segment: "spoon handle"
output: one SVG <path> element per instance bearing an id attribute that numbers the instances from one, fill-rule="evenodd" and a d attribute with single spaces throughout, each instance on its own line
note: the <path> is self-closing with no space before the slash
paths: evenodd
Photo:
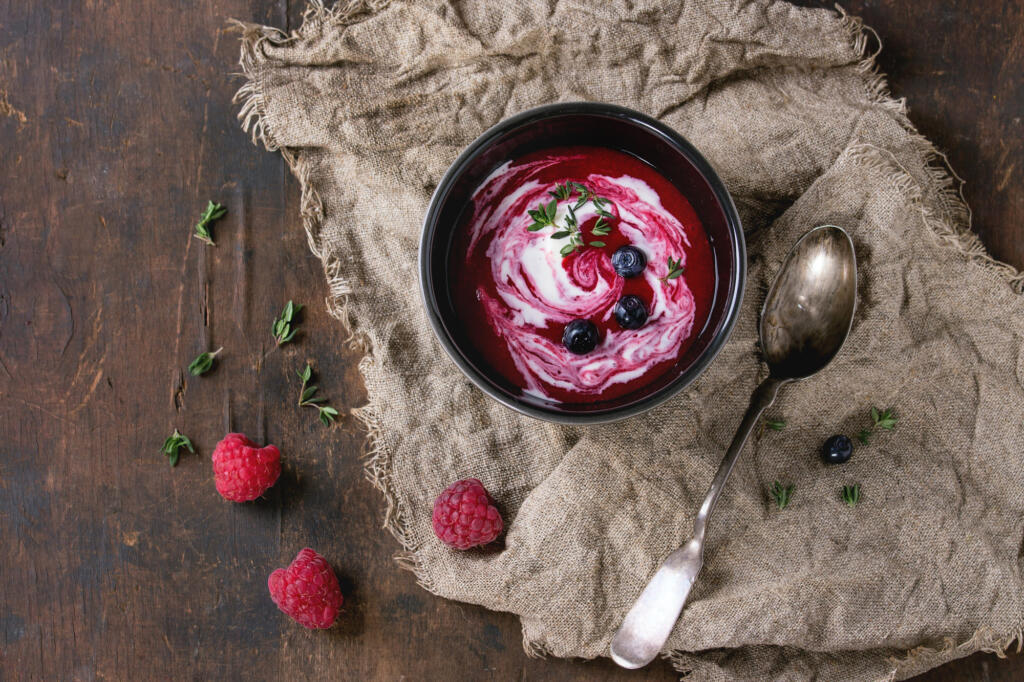
<path id="1" fill-rule="evenodd" d="M 722 461 L 694 523 L 694 535 L 688 542 L 668 556 L 644 589 L 626 616 L 610 645 L 611 658 L 620 666 L 633 669 L 644 666 L 656 657 L 671 633 L 703 564 L 703 546 L 707 521 L 747 440 L 763 413 L 774 401 L 781 386 L 790 381 L 769 376 L 753 393 L 749 407 Z"/>
<path id="2" fill-rule="evenodd" d="M 750 404 L 722 461 L 702 505 L 695 518 L 693 539 L 703 546 L 707 522 L 735 464 L 749 436 L 758 423 L 765 410 L 773 404 L 780 388 L 791 380 L 769 376 L 753 392 Z"/>

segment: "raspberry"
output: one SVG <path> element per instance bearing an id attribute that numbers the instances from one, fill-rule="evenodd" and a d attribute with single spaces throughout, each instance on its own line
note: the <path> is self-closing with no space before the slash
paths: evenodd
<path id="1" fill-rule="evenodd" d="M 227 500 L 241 502 L 253 500 L 260 496 L 276 482 L 281 472 L 280 453 L 276 446 L 270 445 L 260 448 L 241 433 L 231 433 L 218 443 L 212 455 L 216 489 Z"/>
<path id="2" fill-rule="evenodd" d="M 332 568 L 324 558 L 312 549 L 306 548 L 300 551 L 287 569 L 277 569 L 268 577 L 268 586 L 271 597 L 280 610 L 306 628 L 321 629 L 330 627 L 337 617 L 343 598 L 337 578 Z"/>
<path id="3" fill-rule="evenodd" d="M 452 483 L 435 501 L 432 518 L 433 529 L 438 538 L 448 545 L 463 550 L 491 542 L 500 535 L 503 529 L 502 518 L 491 497 L 478 479 L 469 478 Z"/>

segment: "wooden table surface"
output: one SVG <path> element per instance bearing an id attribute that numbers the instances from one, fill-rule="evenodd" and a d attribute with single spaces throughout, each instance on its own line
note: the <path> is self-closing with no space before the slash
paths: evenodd
<path id="1" fill-rule="evenodd" d="M 295 370 L 310 358 L 321 371 L 322 390 L 342 412 L 365 402 L 355 354 L 345 348 L 343 330 L 324 312 L 325 280 L 300 227 L 297 186 L 280 157 L 254 148 L 234 120 L 238 40 L 224 29 L 229 16 L 291 28 L 301 20 L 300 0 L 280 0 L 0 0 L 0 514 L 0 679 L 414 679 L 669 680 L 675 676 L 666 663 L 628 674 L 604 660 L 589 663 L 526 658 L 516 618 L 432 597 L 391 560 L 398 544 L 381 528 L 382 501 L 361 476 L 362 428 L 349 416 L 325 430 L 309 411 L 297 409 Z M 909 97 L 912 120 L 943 149 L 964 178 L 978 233 L 997 257 L 1024 267 L 1024 85 L 1024 2 L 864 0 L 847 4 L 879 32 L 887 45 L 880 59 L 897 95 Z M 348 608 L 339 628 L 308 633 L 281 616 L 266 594 L 266 576 L 307 544 L 331 558 L 342 580 Z M 231 505 L 214 491 L 208 456 L 218 439 L 230 428 L 281 446 L 286 463 L 282 482 L 257 504 Z M 1024 657 L 976 655 L 927 674 L 925 680 L 1009 680 L 1024 677 Z M 289 297 L 307 305 L 298 342 L 275 350 L 269 331 L 272 319 Z M 231 214 L 215 226 L 216 249 L 190 238 L 191 225 L 209 198 L 227 204 Z M 175 427 L 192 437 L 199 451 L 170 468 L 158 448 Z M 216 370 L 197 380 L 183 370 L 197 352 L 224 346 Z"/>

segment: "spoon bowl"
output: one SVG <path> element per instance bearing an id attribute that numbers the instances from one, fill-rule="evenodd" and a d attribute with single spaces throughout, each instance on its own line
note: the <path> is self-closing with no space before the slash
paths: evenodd
<path id="1" fill-rule="evenodd" d="M 763 353 L 772 375 L 780 378 L 801 379 L 814 374 L 826 366 L 839 351 L 850 330 L 856 305 L 856 263 L 852 241 L 845 231 L 835 226 L 819 226 L 806 233 L 793 247 L 768 293 L 762 311 L 759 330 Z"/>
<path id="2" fill-rule="evenodd" d="M 667 641 L 703 565 L 703 551 L 707 522 L 749 435 L 785 384 L 811 376 L 825 367 L 840 350 L 851 328 L 856 302 L 856 259 L 852 242 L 845 231 L 836 226 L 819 226 L 806 233 L 791 250 L 770 289 L 761 312 L 759 331 L 763 352 L 770 374 L 755 390 L 741 424 L 720 465 L 702 505 L 695 518 L 693 537 L 681 547 L 668 555 L 635 602 L 611 642 L 610 651 L 613 660 L 624 668 L 639 668 L 653 660 Z"/>

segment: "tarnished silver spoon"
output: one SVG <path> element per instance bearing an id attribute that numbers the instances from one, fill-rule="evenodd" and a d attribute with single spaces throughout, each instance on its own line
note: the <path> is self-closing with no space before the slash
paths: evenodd
<path id="1" fill-rule="evenodd" d="M 640 668 L 655 658 L 669 637 L 703 564 L 703 549 L 708 519 L 747 439 L 763 413 L 774 401 L 781 387 L 790 382 L 807 378 L 825 367 L 839 351 L 849 332 L 854 315 L 857 285 L 856 262 L 852 241 L 843 229 L 833 226 L 819 226 L 804 234 L 790 252 L 768 294 L 761 312 L 759 331 L 762 349 L 770 374 L 753 393 L 750 405 L 722 461 L 694 523 L 693 536 L 687 543 L 669 555 L 644 589 L 611 642 L 611 655 L 614 661 L 625 668 Z"/>

